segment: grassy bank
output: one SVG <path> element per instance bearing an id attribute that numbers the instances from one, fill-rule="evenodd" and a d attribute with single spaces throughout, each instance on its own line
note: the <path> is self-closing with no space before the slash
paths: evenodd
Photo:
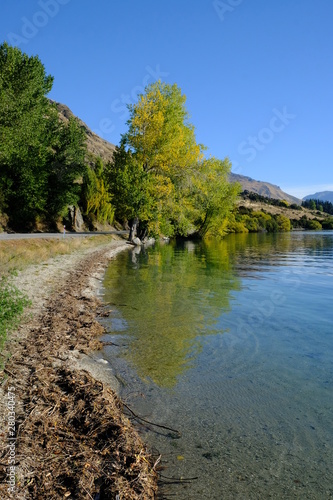
<path id="1" fill-rule="evenodd" d="M 104 245 L 114 240 L 116 236 L 110 235 L 98 235 L 79 238 L 72 238 L 68 236 L 64 239 L 60 237 L 57 239 L 38 239 L 6 240 L 0 241 L 0 276 L 6 276 L 10 272 L 14 270 L 22 270 L 30 265 L 43 262 L 58 255 L 63 255 L 71 253 L 78 250 L 83 250 Z"/>
<path id="2" fill-rule="evenodd" d="M 97 235 L 87 237 L 77 238 L 55 239 L 36 239 L 8 240 L 0 241 L 0 353 L 3 353 L 3 347 L 7 339 L 9 332 L 17 327 L 23 314 L 24 310 L 30 303 L 26 295 L 21 292 L 12 282 L 12 278 L 17 271 L 21 271 L 31 265 L 40 264 L 60 255 L 69 254 L 76 251 L 80 251 L 105 245 L 116 239 L 113 235 Z M 3 365 L 3 361 L 0 357 L 0 369 Z"/>

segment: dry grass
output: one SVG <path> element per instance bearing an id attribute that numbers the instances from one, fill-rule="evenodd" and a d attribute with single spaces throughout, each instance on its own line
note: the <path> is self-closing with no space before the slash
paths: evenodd
<path id="1" fill-rule="evenodd" d="M 251 208 L 255 211 L 263 211 L 269 214 L 276 215 L 284 214 L 287 218 L 297 220 L 301 219 L 305 215 L 309 220 L 313 219 L 324 220 L 332 216 L 323 212 L 319 215 L 316 210 L 310 210 L 302 206 L 302 210 L 298 210 L 292 209 L 288 207 L 283 207 L 272 205 L 257 201 L 247 200 L 240 199 L 238 204 L 247 208 Z"/>
<path id="2" fill-rule="evenodd" d="M 0 275 L 5 275 L 16 270 L 22 270 L 32 264 L 39 264 L 59 255 L 69 254 L 76 251 L 104 245 L 117 238 L 113 235 L 98 235 L 79 238 L 74 238 L 68 237 L 63 240 L 61 236 L 59 239 L 44 239 L 6 240 L 0 241 Z"/>

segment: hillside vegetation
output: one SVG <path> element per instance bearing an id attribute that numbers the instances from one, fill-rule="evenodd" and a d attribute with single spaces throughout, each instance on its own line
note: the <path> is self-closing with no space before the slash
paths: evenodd
<path id="1" fill-rule="evenodd" d="M 329 213 L 324 212 L 322 206 L 317 207 L 316 203 L 303 202 L 303 206 L 293 203 L 291 204 L 284 200 L 273 199 L 259 195 L 256 193 L 245 191 L 241 193 L 237 206 L 229 217 L 227 232 L 274 232 L 296 230 L 310 230 L 333 229 L 333 204 L 327 204 L 326 208 Z"/>

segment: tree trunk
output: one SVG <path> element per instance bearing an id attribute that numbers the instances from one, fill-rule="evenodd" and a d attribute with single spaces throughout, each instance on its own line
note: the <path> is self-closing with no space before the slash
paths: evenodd
<path id="1" fill-rule="evenodd" d="M 138 218 L 134 218 L 130 226 L 129 240 L 131 243 L 136 236 L 137 231 L 137 227 L 139 222 Z"/>
<path id="2" fill-rule="evenodd" d="M 141 227 L 140 225 L 140 229 L 138 233 L 138 236 L 141 241 L 143 241 L 147 235 L 148 231 L 146 227 Z"/>

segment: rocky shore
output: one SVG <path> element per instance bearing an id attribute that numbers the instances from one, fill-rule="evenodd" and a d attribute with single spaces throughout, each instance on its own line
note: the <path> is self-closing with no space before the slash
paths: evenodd
<path id="1" fill-rule="evenodd" d="M 32 266 L 15 278 L 16 286 L 27 293 L 32 302 L 29 316 L 6 345 L 10 356 L 1 375 L 1 418 L 0 497 L 4 499 L 61 499 L 65 498 L 102 500 L 107 499 L 155 499 L 157 479 L 153 461 L 131 423 L 122 411 L 122 403 L 111 388 L 85 368 L 81 361 L 81 357 L 102 346 L 99 339 L 104 330 L 96 318 L 102 307 L 96 295 L 96 288 L 100 283 L 106 265 L 116 254 L 128 247 L 123 241 L 115 241 L 105 247 L 55 258 L 47 263 Z"/>

